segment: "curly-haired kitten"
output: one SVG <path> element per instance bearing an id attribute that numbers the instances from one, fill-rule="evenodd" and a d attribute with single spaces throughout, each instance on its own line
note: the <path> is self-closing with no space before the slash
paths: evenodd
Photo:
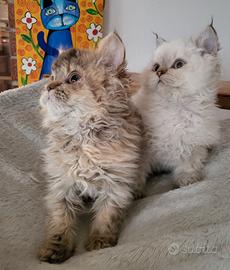
<path id="1" fill-rule="evenodd" d="M 142 73 L 142 87 L 138 93 L 134 96 L 134 102 L 138 108 L 142 116 L 148 135 L 149 140 L 146 154 L 148 170 L 152 169 L 157 170 L 161 169 L 172 170 L 174 173 L 174 181 L 177 186 L 184 186 L 199 181 L 202 177 L 202 172 L 208 153 L 208 149 L 217 143 L 219 138 L 219 127 L 215 112 L 215 106 L 217 83 L 219 79 L 220 70 L 220 66 L 217 55 L 219 48 L 218 38 L 215 30 L 211 24 L 196 38 L 184 39 L 167 42 L 157 36 L 157 47 L 152 64 Z"/>
<path id="2" fill-rule="evenodd" d="M 90 200 L 93 204 L 91 209 L 94 214 L 88 241 L 86 245 L 87 250 L 105 248 L 117 244 L 119 226 L 126 210 L 135 195 L 140 192 L 144 183 L 137 177 L 139 169 L 141 142 L 141 123 L 140 118 L 129 101 L 128 93 L 129 79 L 125 69 L 125 49 L 119 37 L 115 34 L 110 34 L 101 41 L 96 51 L 78 50 L 72 49 L 61 54 L 53 66 L 53 80 L 47 87 L 40 100 L 44 113 L 43 125 L 48 129 L 48 147 L 45 151 L 45 170 L 49 176 L 48 185 L 48 193 L 46 200 L 48 211 L 48 223 L 46 239 L 39 252 L 40 260 L 52 263 L 60 263 L 72 255 L 75 247 L 76 225 L 76 219 L 78 214 L 85 209 L 85 202 Z"/>

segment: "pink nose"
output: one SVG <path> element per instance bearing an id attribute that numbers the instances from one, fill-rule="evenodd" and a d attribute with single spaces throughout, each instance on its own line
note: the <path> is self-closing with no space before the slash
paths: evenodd
<path id="1" fill-rule="evenodd" d="M 53 81 L 55 82 L 50 82 L 52 83 L 48 84 L 46 88 L 47 88 L 47 91 L 50 91 L 61 85 L 61 82 L 57 81 Z"/>
<path id="2" fill-rule="evenodd" d="M 167 72 L 167 70 L 163 69 L 161 69 L 157 71 L 157 73 L 158 77 L 159 77 Z"/>

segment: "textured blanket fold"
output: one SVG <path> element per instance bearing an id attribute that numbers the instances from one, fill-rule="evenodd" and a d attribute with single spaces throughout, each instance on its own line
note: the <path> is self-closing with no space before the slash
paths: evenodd
<path id="1" fill-rule="evenodd" d="M 8 91 L 0 95 L 0 236 L 0 270 L 56 270 L 60 269 L 71 270 L 106 269 L 131 270 L 204 269 L 212 270 L 223 269 L 230 270 L 230 120 L 222 121 L 222 142 L 213 152 L 205 169 L 205 179 L 201 182 L 179 189 L 172 189 L 170 175 L 159 176 L 152 179 L 148 185 L 148 193 L 146 197 L 134 202 L 123 225 L 117 247 L 90 252 L 86 252 L 82 247 L 87 235 L 88 216 L 83 216 L 80 224 L 77 241 L 79 243 L 75 255 L 61 265 L 52 265 L 45 263 L 40 263 L 36 257 L 37 249 L 43 237 L 44 231 L 45 210 L 43 205 L 44 187 L 45 180 L 41 170 L 41 149 L 45 146 L 44 139 L 44 132 L 41 128 L 38 100 L 45 80 L 18 90 Z"/>

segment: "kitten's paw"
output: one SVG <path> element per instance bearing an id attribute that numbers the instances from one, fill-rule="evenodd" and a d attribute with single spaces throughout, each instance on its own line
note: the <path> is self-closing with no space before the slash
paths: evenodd
<path id="1" fill-rule="evenodd" d="M 202 174 L 196 173 L 187 174 L 189 173 L 183 173 L 185 174 L 182 174 L 175 176 L 174 183 L 176 187 L 182 187 L 187 186 L 194 183 L 198 182 L 202 180 Z"/>
<path id="2" fill-rule="evenodd" d="M 63 240 L 61 235 L 57 235 L 45 241 L 41 247 L 40 248 L 38 254 L 38 258 L 42 261 L 44 261 L 50 263 L 59 263 L 63 262 L 72 256 L 74 252 L 74 245 Z"/>
<path id="3" fill-rule="evenodd" d="M 89 237 L 88 241 L 85 246 L 86 250 L 90 251 L 93 250 L 97 250 L 114 246 L 118 243 L 117 242 L 118 238 L 116 234 L 106 235 L 107 234 L 103 235 L 97 234 L 93 234 Z"/>

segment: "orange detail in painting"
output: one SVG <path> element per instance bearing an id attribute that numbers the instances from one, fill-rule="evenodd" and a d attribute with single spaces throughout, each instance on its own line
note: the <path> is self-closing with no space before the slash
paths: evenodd
<path id="1" fill-rule="evenodd" d="M 94 49 L 99 41 L 102 37 L 103 25 L 103 14 L 104 0 L 78 0 L 74 1 L 64 0 L 14 0 L 15 8 L 16 35 L 17 53 L 17 64 L 19 85 L 21 86 L 39 80 L 44 76 L 50 74 L 52 62 L 56 59 L 60 51 L 73 47 L 77 48 Z"/>

